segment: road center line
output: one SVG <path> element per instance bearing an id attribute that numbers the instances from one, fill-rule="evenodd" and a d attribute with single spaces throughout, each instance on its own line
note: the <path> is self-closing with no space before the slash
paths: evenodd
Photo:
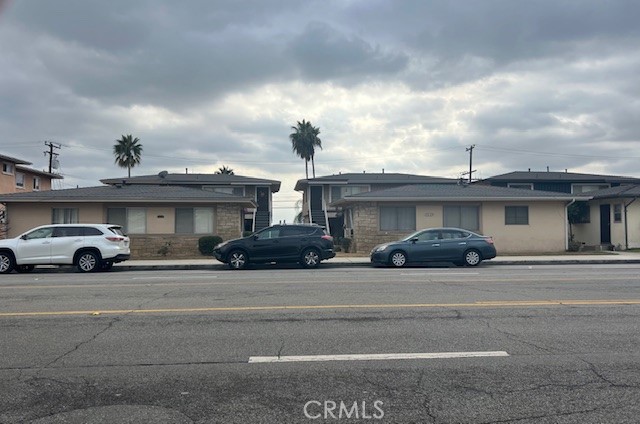
<path id="1" fill-rule="evenodd" d="M 433 359 L 462 358 L 485 357 L 504 357 L 511 356 L 505 351 L 487 351 L 485 352 L 452 352 L 430 353 L 399 353 L 377 354 L 354 354 L 332 355 L 287 356 L 258 356 L 249 358 L 249 363 L 272 363 L 295 362 L 317 362 L 340 361 L 368 361 L 391 360 Z"/>
<path id="2" fill-rule="evenodd" d="M 563 306 L 605 306 L 640 305 L 640 299 L 629 299 L 625 300 L 538 300 L 516 301 L 480 301 L 464 303 L 435 303 L 413 304 L 349 304 L 327 305 L 302 305 L 256 306 L 209 307 L 195 308 L 136 309 L 110 310 L 49 311 L 15 312 L 0 312 L 0 317 L 32 317 L 41 316 L 110 315 L 156 314 L 175 313 L 237 312 L 264 311 L 289 311 L 312 310 L 371 309 L 409 309 L 464 308 L 493 308 L 516 307 Z"/>

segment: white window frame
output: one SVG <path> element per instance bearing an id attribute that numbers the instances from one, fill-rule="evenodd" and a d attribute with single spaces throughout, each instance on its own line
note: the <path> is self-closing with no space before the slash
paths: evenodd
<path id="1" fill-rule="evenodd" d="M 617 203 L 613 205 L 613 222 L 616 223 L 622 223 L 623 218 L 623 206 L 621 203 Z M 616 219 L 616 215 L 620 216 L 618 217 L 620 218 Z"/>
<path id="2" fill-rule="evenodd" d="M 504 211 L 505 209 L 505 225 L 509 226 L 512 225 L 518 225 L 525 226 L 530 225 L 530 212 L 529 214 L 530 209 L 528 205 L 506 205 Z M 509 223 L 509 216 L 507 212 L 511 207 L 511 209 L 518 208 L 526 208 L 526 222 L 519 222 L 517 218 L 524 218 L 515 214 L 513 217 L 512 215 L 513 221 Z"/>
<path id="3" fill-rule="evenodd" d="M 215 234 L 215 209 L 212 207 L 184 207 L 182 208 L 176 208 L 175 215 L 176 219 L 174 230 L 176 234 Z M 177 230 L 178 226 L 178 209 L 191 210 L 192 216 L 193 218 L 191 222 L 193 224 L 191 230 L 178 232 Z M 206 214 L 205 219 L 208 219 L 208 222 L 199 222 L 198 217 L 203 215 L 198 214 Z M 207 227 L 206 229 L 202 229 L 203 225 Z"/>
<path id="4" fill-rule="evenodd" d="M 8 175 L 13 175 L 15 172 L 15 167 L 13 163 L 9 162 L 2 162 L 2 173 Z"/>
<path id="5" fill-rule="evenodd" d="M 15 179 L 16 187 L 24 189 L 25 187 L 26 176 L 24 173 L 20 172 L 16 172 L 15 175 Z"/>
<path id="6" fill-rule="evenodd" d="M 147 234 L 147 208 L 125 207 L 108 207 L 107 210 L 107 218 L 109 214 L 109 210 L 125 210 L 125 223 L 115 222 L 108 222 L 111 224 L 115 224 L 122 225 L 126 233 L 131 234 Z M 143 211 L 144 221 L 142 225 L 143 231 L 132 230 L 131 219 L 133 219 L 134 214 Z"/>
<path id="7" fill-rule="evenodd" d="M 40 191 L 41 187 L 41 178 L 37 176 L 34 176 L 33 179 L 33 188 L 32 186 L 33 191 Z"/>
<path id="8" fill-rule="evenodd" d="M 378 212 L 379 220 L 378 227 L 379 231 L 384 232 L 408 232 L 416 230 L 417 222 L 417 209 L 415 205 L 382 205 L 378 207 Z M 397 209 L 412 209 L 413 213 L 413 217 L 412 228 L 400 228 L 399 223 L 399 218 L 397 214 Z M 392 228 L 383 228 L 382 215 L 382 210 L 385 209 L 390 210 L 395 208 L 395 215 L 396 225 Z"/>
<path id="9" fill-rule="evenodd" d="M 475 232 L 480 231 L 481 224 L 481 217 L 482 209 L 481 205 L 477 204 L 444 204 L 443 207 L 443 227 L 454 227 L 469 231 Z M 477 228 L 468 228 L 462 225 L 462 212 L 463 208 L 475 208 L 477 213 L 476 216 Z M 460 208 L 460 222 L 455 224 L 446 223 L 447 217 L 447 208 Z"/>
<path id="10" fill-rule="evenodd" d="M 371 191 L 371 186 L 364 184 L 348 184 L 346 185 L 330 185 L 329 191 L 330 203 L 345 197 L 367 192 Z M 334 187 L 339 187 L 341 192 L 341 197 L 336 199 L 333 195 L 333 191 Z M 354 188 L 358 188 L 362 189 L 357 193 L 344 194 L 343 191 L 348 188 L 350 192 Z"/>
<path id="11" fill-rule="evenodd" d="M 574 194 L 578 194 L 587 193 L 603 189 L 610 188 L 612 184 L 602 183 L 596 183 L 592 184 L 586 183 L 573 183 L 571 186 L 571 193 Z M 576 192 L 575 188 L 578 187 L 583 187 L 586 186 L 599 187 L 592 190 L 586 191 L 582 191 Z"/>
<path id="12" fill-rule="evenodd" d="M 224 186 L 220 186 L 206 185 L 208 186 L 203 186 L 203 190 L 218 193 L 234 195 L 243 197 L 246 195 L 246 191 L 245 186 L 234 186 L 230 185 Z M 234 189 L 241 189 L 241 194 L 233 194 Z"/>
<path id="13" fill-rule="evenodd" d="M 79 208 L 52 208 L 52 212 L 51 217 L 52 224 L 75 224 L 79 223 Z M 57 214 L 61 216 L 62 219 L 55 220 Z"/>
<path id="14" fill-rule="evenodd" d="M 508 183 L 507 186 L 508 188 L 525 189 L 533 190 L 534 188 L 533 183 Z"/>

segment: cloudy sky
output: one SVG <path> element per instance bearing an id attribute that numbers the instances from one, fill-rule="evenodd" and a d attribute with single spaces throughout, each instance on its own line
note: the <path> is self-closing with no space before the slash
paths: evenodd
<path id="1" fill-rule="evenodd" d="M 44 140 L 60 143 L 60 171 L 65 177 L 58 188 L 99 185 L 99 179 L 127 175 L 113 163 L 112 144 L 123 134 L 134 134 L 144 146 L 142 162 L 131 174 L 155 174 L 164 169 L 174 172 L 213 172 L 225 164 L 238 174 L 282 180 L 282 190 L 275 198 L 275 220 L 292 220 L 293 202 L 301 196 L 292 190 L 296 180 L 304 177 L 304 162 L 293 155 L 288 137 L 295 122 L 306 118 L 321 130 L 323 149 L 316 156 L 317 176 L 343 172 L 403 172 L 456 178 L 469 167 L 466 147 L 475 143 L 474 162 L 477 178 L 528 168 L 640 176 L 640 2 L 633 0 L 522 0 L 405 0 L 182 0 L 60 0 L 0 1 L 0 153 L 28 160 L 41 169 L 45 167 Z"/>

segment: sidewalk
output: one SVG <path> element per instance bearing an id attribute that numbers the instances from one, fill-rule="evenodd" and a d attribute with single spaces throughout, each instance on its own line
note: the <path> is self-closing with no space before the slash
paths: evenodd
<path id="1" fill-rule="evenodd" d="M 585 254 L 573 255 L 569 254 L 553 256 L 499 256 L 491 260 L 482 262 L 482 266 L 515 265 L 555 265 L 578 264 L 640 264 L 640 253 L 634 252 L 612 252 L 608 254 L 595 254 L 591 255 Z M 212 257 L 199 259 L 188 259 L 138 260 L 130 260 L 113 266 L 120 270 L 183 270 L 214 269 L 227 268 L 223 264 Z M 339 266 L 348 267 L 355 267 L 370 266 L 369 256 L 338 256 L 322 263 L 334 267 Z"/>

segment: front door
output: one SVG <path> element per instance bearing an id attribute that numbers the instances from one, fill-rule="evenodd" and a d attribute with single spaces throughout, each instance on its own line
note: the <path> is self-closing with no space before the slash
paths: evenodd
<path id="1" fill-rule="evenodd" d="M 323 210 L 322 200 L 323 198 L 323 186 L 310 186 L 310 195 L 311 199 L 310 204 L 312 211 L 319 211 Z"/>
<path id="2" fill-rule="evenodd" d="M 269 197 L 270 191 L 269 187 L 257 187 L 256 191 L 256 195 L 257 211 L 260 212 L 269 212 Z"/>
<path id="3" fill-rule="evenodd" d="M 600 224 L 601 240 L 601 244 L 611 244 L 611 209 L 610 204 L 600 204 Z"/>

